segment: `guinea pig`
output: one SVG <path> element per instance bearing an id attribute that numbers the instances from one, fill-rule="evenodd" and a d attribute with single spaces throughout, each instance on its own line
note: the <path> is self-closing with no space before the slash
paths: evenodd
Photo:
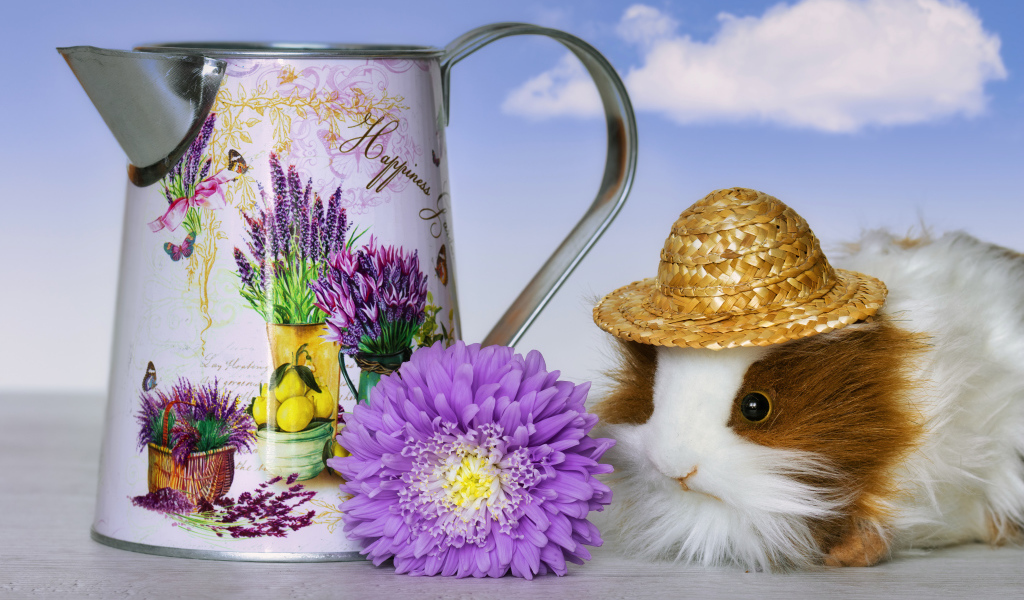
<path id="1" fill-rule="evenodd" d="M 933 547 L 976 541 L 998 544 L 1020 541 L 1024 530 L 1024 255 L 959 234 L 913 240 L 873 231 L 836 262 L 837 281 L 848 273 L 883 282 L 875 307 L 809 322 L 818 329 L 778 340 L 694 341 L 693 328 L 750 315 L 750 306 L 731 311 L 729 294 L 716 296 L 714 309 L 696 317 L 681 297 L 672 298 L 678 318 L 667 312 L 645 323 L 621 306 L 609 312 L 610 295 L 595 308 L 595 321 L 617 336 L 618 365 L 609 371 L 610 386 L 595 407 L 605 435 L 618 441 L 605 457 L 616 469 L 608 480 L 614 495 L 608 526 L 629 555 L 706 565 L 733 564 L 756 570 L 779 570 L 815 566 L 870 566 L 901 549 Z M 735 292 L 768 280 L 764 269 L 747 278 L 722 266 L 727 259 L 749 264 L 757 251 L 770 256 L 796 237 L 756 238 L 744 232 L 730 250 L 707 227 L 690 227 L 684 211 L 665 246 L 657 283 L 632 285 L 655 295 L 673 289 L 710 294 L 707 276 L 687 289 L 675 270 L 687 248 L 704 246 L 683 268 L 717 273 L 718 291 Z M 774 235 L 772 219 L 762 218 L 766 194 L 740 188 L 715 191 L 688 213 L 727 215 L 716 231 L 748 228 L 750 222 Z M 781 313 L 771 306 L 757 306 L 746 323 L 770 331 L 786 318 L 785 302 Z M 741 219 L 733 218 L 754 194 L 762 202 Z M 807 228 L 804 247 L 813 256 L 819 245 Z M 656 301 L 638 295 L 636 305 L 654 312 Z M 682 322 L 691 328 L 674 338 L 665 332 Z M 832 268 L 821 253 L 825 276 Z M 794 281 L 792 268 L 779 280 Z"/>

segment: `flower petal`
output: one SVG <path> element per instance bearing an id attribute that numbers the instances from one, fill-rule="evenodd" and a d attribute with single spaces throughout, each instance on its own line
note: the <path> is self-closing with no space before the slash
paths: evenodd
<path id="1" fill-rule="evenodd" d="M 508 535 L 499 531 L 499 527 L 496 522 L 492 528 L 492 538 L 495 542 L 495 548 L 499 563 L 506 566 L 511 564 L 513 554 L 514 546 L 512 538 Z"/>
<path id="2" fill-rule="evenodd" d="M 564 555 L 562 551 L 558 546 L 553 545 L 549 545 L 542 548 L 540 552 L 540 559 L 545 564 L 558 576 L 564 576 L 567 572 L 567 568 Z"/>

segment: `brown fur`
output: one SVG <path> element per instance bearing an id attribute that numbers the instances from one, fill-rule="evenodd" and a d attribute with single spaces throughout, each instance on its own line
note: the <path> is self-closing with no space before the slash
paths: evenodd
<path id="1" fill-rule="evenodd" d="M 909 233 L 902 238 L 893 239 L 893 243 L 904 250 L 930 244 L 933 240 L 930 232 L 926 228 L 920 236 L 915 236 Z"/>
<path id="2" fill-rule="evenodd" d="M 812 530 L 824 553 L 838 553 L 830 559 L 846 565 L 849 552 L 859 553 L 863 549 L 877 561 L 888 551 L 873 551 L 888 518 L 884 501 L 898 493 L 891 468 L 913 448 L 922 430 L 922 417 L 913 411 L 910 396 L 913 390 L 908 373 L 915 358 L 926 348 L 920 337 L 907 333 L 882 317 L 872 322 L 782 344 L 749 368 L 737 396 L 729 426 L 742 436 L 760 445 L 811 452 L 827 460 L 837 472 L 838 480 L 824 479 L 812 482 L 835 489 L 838 496 L 849 502 L 845 518 L 815 523 Z M 772 403 L 772 411 L 764 422 L 750 423 L 739 412 L 739 400 L 754 390 L 767 394 Z M 865 538 L 864 531 L 877 532 Z"/>
<path id="3" fill-rule="evenodd" d="M 616 368 L 606 373 L 606 377 L 612 381 L 614 386 L 601 403 L 595 407 L 595 412 L 603 422 L 610 423 L 643 424 L 653 415 L 653 395 L 655 375 L 657 364 L 657 347 L 626 340 L 615 338 L 619 355 L 619 363 Z"/>
<path id="4" fill-rule="evenodd" d="M 833 546 L 826 557 L 824 562 L 826 566 L 839 567 L 863 567 L 875 565 L 889 554 L 889 543 L 884 534 L 873 523 L 861 521 L 851 521 L 847 530 L 842 536 L 840 542 Z"/>
<path id="5" fill-rule="evenodd" d="M 902 249 L 906 250 L 930 244 L 934 241 L 934 237 L 930 228 L 922 223 L 920 226 L 920 233 L 914 233 L 913 229 L 909 230 L 901 239 L 895 236 L 891 236 L 892 243 Z M 843 245 L 844 251 L 849 254 L 854 254 L 860 252 L 861 248 L 861 243 L 848 243 Z"/>

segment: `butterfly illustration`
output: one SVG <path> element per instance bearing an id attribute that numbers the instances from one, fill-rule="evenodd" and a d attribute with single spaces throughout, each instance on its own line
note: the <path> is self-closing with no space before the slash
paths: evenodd
<path id="1" fill-rule="evenodd" d="M 436 273 L 443 285 L 447 285 L 448 281 L 448 272 L 447 259 L 446 246 L 442 244 L 438 254 L 435 270 Z"/>
<path id="2" fill-rule="evenodd" d="M 142 382 L 142 387 L 143 391 L 149 391 L 156 387 L 157 383 L 156 371 L 153 361 L 148 361 L 147 369 Z"/>
<path id="3" fill-rule="evenodd" d="M 177 262 L 183 258 L 187 258 L 192 255 L 194 248 L 195 234 L 190 232 L 179 246 L 169 242 L 164 243 L 164 249 L 173 261 Z"/>
<path id="4" fill-rule="evenodd" d="M 440 163 L 440 156 L 439 158 L 433 149 L 432 151 L 432 159 L 434 164 L 439 167 Z"/>
<path id="5" fill-rule="evenodd" d="M 236 149 L 230 149 L 228 155 L 229 162 L 228 165 L 228 169 L 237 173 L 242 174 L 246 173 L 250 168 L 241 154 Z"/>

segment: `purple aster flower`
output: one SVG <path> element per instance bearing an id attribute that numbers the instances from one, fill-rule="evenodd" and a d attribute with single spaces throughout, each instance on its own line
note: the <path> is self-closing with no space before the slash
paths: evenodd
<path id="1" fill-rule="evenodd" d="M 341 506 L 347 535 L 362 542 L 362 552 L 377 565 L 393 557 L 397 572 L 416 575 L 501 576 L 507 573 L 526 578 L 549 572 L 564 576 L 567 561 L 579 564 L 591 557 L 583 545 L 599 546 L 603 543 L 597 528 L 587 520 L 588 512 L 601 509 L 611 501 L 611 491 L 594 476 L 611 471 L 611 466 L 597 462 L 614 441 L 588 437 L 598 418 L 583 407 L 590 385 L 558 381 L 559 371 L 548 372 L 540 354 L 534 350 L 524 358 L 509 347 L 456 344 L 446 349 L 441 343 L 417 350 L 396 375 L 384 376 L 372 391 L 369 405 L 357 405 L 337 439 L 352 455 L 327 461 L 348 481 L 340 488 L 353 496 Z"/>

